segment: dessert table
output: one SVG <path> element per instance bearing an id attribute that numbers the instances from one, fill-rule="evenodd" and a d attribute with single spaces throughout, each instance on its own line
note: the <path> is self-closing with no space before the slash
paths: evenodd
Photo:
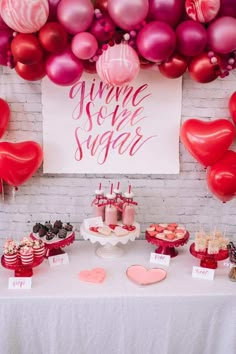
<path id="1" fill-rule="evenodd" d="M 168 354 L 178 353 L 189 354 L 236 354 L 236 284 L 228 279 L 229 269 L 220 261 L 213 281 L 192 278 L 192 265 L 199 266 L 199 261 L 189 253 L 189 245 L 180 248 L 178 256 L 170 260 L 166 279 L 154 285 L 140 286 L 130 281 L 126 276 L 126 269 L 131 265 L 138 264 L 149 267 L 150 254 L 156 248 L 142 239 L 120 246 L 124 248 L 124 256 L 113 259 L 104 259 L 95 255 L 96 245 L 86 241 L 77 241 L 66 249 L 71 263 L 50 268 L 48 259 L 35 269 L 30 290 L 8 290 L 8 277 L 14 276 L 12 271 L 0 267 L 0 336 L 1 354 L 43 354 L 107 354 L 155 354 L 159 353 Z M 82 270 L 88 270 L 96 267 L 103 267 L 107 272 L 107 276 L 103 284 L 93 284 L 80 281 L 77 274 Z"/>

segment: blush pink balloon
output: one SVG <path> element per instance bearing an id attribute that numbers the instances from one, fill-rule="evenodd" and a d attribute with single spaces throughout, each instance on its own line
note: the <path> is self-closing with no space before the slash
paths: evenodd
<path id="1" fill-rule="evenodd" d="M 160 62 L 165 60 L 169 58 L 173 53 L 175 49 L 176 45 L 176 36 L 171 26 L 166 23 L 159 21 L 154 21 L 145 25 L 140 31 L 137 37 L 137 42 L 136 40 L 138 50 L 141 55 L 146 59 L 152 62 Z"/>
<path id="2" fill-rule="evenodd" d="M 91 33 L 87 32 L 82 32 L 77 34 L 76 34 L 72 40 L 71 47 L 72 51 L 76 57 L 80 59 L 85 60 L 92 58 L 95 54 L 98 48 L 98 44 L 96 39 Z"/>
<path id="3" fill-rule="evenodd" d="M 96 66 L 97 72 L 101 80 L 113 86 L 120 86 L 125 85 L 131 82 L 138 74 L 140 69 L 140 65 L 138 55 L 132 47 L 127 44 L 122 43 L 111 47 L 104 51 L 97 61 Z"/>
<path id="4" fill-rule="evenodd" d="M 26 0 L 2 0 L 0 3 L 0 12 L 2 17 L 4 21 L 9 27 L 18 32 L 23 33 L 31 33 L 36 32 L 46 23 L 49 13 L 49 7 L 48 0 L 36 0 L 32 1 Z"/>
<path id="5" fill-rule="evenodd" d="M 148 18 L 152 21 L 162 21 L 168 23 L 170 26 L 175 27 L 179 22 L 183 14 L 184 10 L 184 6 L 185 0 L 149 0 L 149 11 Z"/>
<path id="6" fill-rule="evenodd" d="M 176 47 L 178 51 L 178 52 L 186 56 L 195 56 L 199 54 L 203 51 L 206 46 L 207 42 L 207 33 L 205 28 L 201 23 L 193 21 L 193 20 L 182 21 L 177 27 L 176 30 L 176 35 L 177 43 Z"/>
<path id="7" fill-rule="evenodd" d="M 216 17 L 218 12 L 220 8 L 220 0 L 186 0 L 185 7 L 187 15 L 192 19 L 196 21 L 198 21 L 202 23 L 206 23 L 211 21 Z"/>
<path id="8" fill-rule="evenodd" d="M 49 56 L 46 61 L 46 72 L 48 76 L 51 81 L 58 85 L 65 86 L 69 86 L 75 83 L 81 76 L 83 72 L 83 66 L 80 60 L 74 56 L 71 50 L 68 48 L 59 54 L 54 54 Z"/>
<path id="9" fill-rule="evenodd" d="M 220 3 L 220 10 L 218 14 L 219 17 L 227 16 L 236 17 L 236 5 L 235 0 L 221 0 Z"/>
<path id="10" fill-rule="evenodd" d="M 94 14 L 94 9 L 91 0 L 61 0 L 58 5 L 57 10 L 57 14 L 58 20 L 64 27 L 69 33 L 73 34 L 77 34 L 77 33 L 86 31 L 90 26 L 92 22 Z"/>
<path id="11" fill-rule="evenodd" d="M 130 1 L 124 0 L 108 0 L 108 12 L 110 16 L 116 24 L 116 25 L 125 30 L 131 30 L 135 28 L 145 19 L 148 13 L 149 4 L 148 0 L 135 0 Z"/>
<path id="12" fill-rule="evenodd" d="M 208 28 L 207 32 L 208 36 L 208 43 L 211 49 L 216 52 L 221 54 L 225 54 L 230 53 L 236 50 L 236 19 L 232 17 L 227 16 L 216 19 L 214 22 L 212 22 Z"/>

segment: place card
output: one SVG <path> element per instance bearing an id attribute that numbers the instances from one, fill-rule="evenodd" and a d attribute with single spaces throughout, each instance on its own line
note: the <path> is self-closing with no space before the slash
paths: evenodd
<path id="1" fill-rule="evenodd" d="M 227 262 L 227 261 L 223 263 L 224 267 L 231 268 L 235 267 L 234 266 L 234 264 L 230 262 Z"/>
<path id="2" fill-rule="evenodd" d="M 53 256 L 48 257 L 49 263 L 51 267 L 57 266 L 65 264 L 69 264 L 69 260 L 68 255 L 67 253 L 62 253 L 64 254 L 61 254 Z"/>
<path id="3" fill-rule="evenodd" d="M 14 289 L 12 290 L 19 289 L 31 289 L 32 287 L 32 278 L 30 277 L 10 277 L 8 281 L 8 289 Z"/>
<path id="4" fill-rule="evenodd" d="M 92 217 L 94 218 L 84 219 L 84 226 L 86 230 L 87 228 L 87 230 L 91 227 L 103 227 L 104 224 L 103 223 L 102 217 Z"/>
<path id="5" fill-rule="evenodd" d="M 170 261 L 170 257 L 169 255 L 165 255 L 156 253 L 151 253 L 150 258 L 150 263 L 152 263 L 162 265 L 169 266 Z"/>
<path id="6" fill-rule="evenodd" d="M 205 268 L 201 267 L 193 266 L 192 273 L 192 277 L 194 278 L 198 278 L 208 280 L 214 280 L 214 276 L 215 272 L 213 269 Z"/>

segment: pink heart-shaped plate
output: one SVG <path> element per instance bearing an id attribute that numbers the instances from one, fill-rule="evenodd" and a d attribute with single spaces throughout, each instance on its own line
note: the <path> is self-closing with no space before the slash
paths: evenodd
<path id="1" fill-rule="evenodd" d="M 139 285 L 149 285 L 157 283 L 161 281 L 166 278 L 166 276 L 167 272 L 163 269 L 159 268 L 154 268 L 148 269 L 141 265 L 132 265 L 127 269 L 126 274 L 129 279 Z"/>

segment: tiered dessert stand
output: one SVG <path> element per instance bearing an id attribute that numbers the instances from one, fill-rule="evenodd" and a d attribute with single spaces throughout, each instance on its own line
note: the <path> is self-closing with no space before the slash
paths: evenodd
<path id="1" fill-rule="evenodd" d="M 101 234 L 97 233 L 94 232 L 88 229 L 86 229 L 84 223 L 82 223 L 80 227 L 80 233 L 84 239 L 84 240 L 88 240 L 92 243 L 98 243 L 102 246 L 96 249 L 96 254 L 100 257 L 109 259 L 119 257 L 123 254 L 124 250 L 118 246 L 116 246 L 120 243 L 123 244 L 127 244 L 128 241 L 133 241 L 140 236 L 140 226 L 138 223 L 134 223 L 135 229 L 134 231 L 128 233 L 127 235 L 123 236 L 119 236 L 119 237 L 114 235 L 110 236 L 105 236 Z"/>

